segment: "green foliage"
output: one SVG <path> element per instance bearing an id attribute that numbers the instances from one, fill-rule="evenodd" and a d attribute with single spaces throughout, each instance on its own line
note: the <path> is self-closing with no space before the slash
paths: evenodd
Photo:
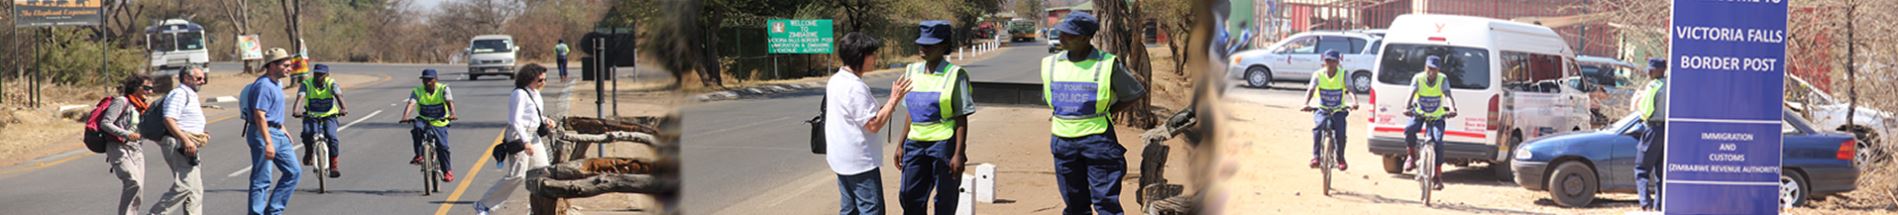
<path id="1" fill-rule="evenodd" d="M 141 70 L 143 63 L 148 62 L 141 50 L 113 48 L 110 44 L 102 44 L 92 38 L 95 33 L 90 30 L 66 29 L 51 30 L 52 34 L 45 36 L 40 49 L 33 53 L 32 59 L 37 62 L 38 68 L 43 73 L 45 78 L 53 83 L 68 85 L 96 85 L 112 83 L 112 80 Z M 101 52 L 102 48 L 110 48 L 110 66 L 103 66 L 106 62 Z M 106 68 L 102 77 L 102 66 Z"/>

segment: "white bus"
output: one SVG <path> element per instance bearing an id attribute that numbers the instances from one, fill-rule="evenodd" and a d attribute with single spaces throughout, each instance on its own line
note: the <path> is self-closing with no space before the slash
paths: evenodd
<path id="1" fill-rule="evenodd" d="M 210 42 L 204 34 L 205 30 L 201 25 L 181 19 L 167 19 L 145 29 L 145 33 L 150 60 L 149 67 L 160 68 L 175 68 L 189 65 L 208 66 L 209 60 L 209 53 L 206 47 Z"/>
<path id="2" fill-rule="evenodd" d="M 1488 163 L 1503 178 L 1511 178 L 1507 161 L 1512 148 L 1524 139 L 1557 133 L 1593 129 L 1588 123 L 1587 94 L 1580 92 L 1563 92 L 1560 79 L 1578 74 L 1573 52 L 1559 35 L 1548 28 L 1530 24 L 1478 17 L 1443 15 L 1413 15 L 1396 17 L 1384 40 L 1385 44 L 1378 56 L 1370 95 L 1372 104 L 1368 140 L 1370 152 L 1383 156 L 1384 171 L 1391 173 L 1401 172 L 1402 161 L 1407 153 L 1404 131 L 1411 119 L 1403 115 L 1410 92 L 1411 78 L 1425 69 L 1424 62 L 1428 56 L 1441 57 L 1440 70 L 1449 77 L 1449 96 L 1454 98 L 1459 116 L 1446 120 L 1442 158 L 1449 164 Z"/>

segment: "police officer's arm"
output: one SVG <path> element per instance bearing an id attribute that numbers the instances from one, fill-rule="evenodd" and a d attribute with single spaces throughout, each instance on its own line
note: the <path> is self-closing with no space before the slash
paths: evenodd
<path id="1" fill-rule="evenodd" d="M 1415 101 L 1417 97 L 1417 93 L 1419 90 L 1419 82 L 1421 81 L 1414 78 L 1409 85 L 1409 87 L 1411 90 L 1408 97 L 1404 97 L 1406 102 L 1405 108 L 1408 109 L 1415 107 Z"/>
<path id="2" fill-rule="evenodd" d="M 328 88 L 332 93 L 333 99 L 339 109 L 340 113 L 346 114 L 348 111 L 348 107 L 346 103 L 343 95 L 343 91 L 332 82 Z"/>
<path id="3" fill-rule="evenodd" d="M 952 107 L 956 109 L 954 119 L 956 123 L 954 134 L 955 145 L 954 154 L 949 158 L 951 162 L 952 172 L 960 172 L 963 168 L 966 161 L 966 151 L 968 138 L 967 132 L 970 122 L 967 116 L 973 114 L 972 110 L 967 109 L 973 106 L 972 102 L 964 99 L 969 99 L 969 89 L 967 72 L 963 71 L 954 71 L 959 73 L 956 84 L 960 85 L 956 88 L 955 94 L 962 94 L 951 97 Z"/>
<path id="4" fill-rule="evenodd" d="M 1449 112 L 1457 112 L 1457 102 L 1453 95 L 1455 94 L 1453 92 L 1454 86 L 1448 82 L 1446 77 L 1442 82 L 1446 83 L 1439 83 L 1440 89 L 1443 93 L 1443 97 L 1448 101 L 1447 105 Z"/>
<path id="5" fill-rule="evenodd" d="M 1112 87 L 1115 94 L 1115 100 L 1111 111 L 1117 112 L 1128 108 L 1135 105 L 1132 101 L 1145 97 L 1147 90 L 1144 83 L 1133 77 L 1132 72 L 1122 63 L 1116 62 L 1114 66 L 1113 82 Z"/>
<path id="6" fill-rule="evenodd" d="M 1305 99 L 1301 103 L 1301 108 L 1305 106 L 1310 106 L 1311 102 L 1315 95 L 1318 87 L 1320 73 L 1314 73 L 1308 81 L 1308 88 L 1305 94 L 1306 95 Z"/>
<path id="7" fill-rule="evenodd" d="M 302 106 L 302 102 L 309 90 L 307 86 L 299 87 L 299 91 L 297 94 L 296 99 L 292 100 L 291 103 L 290 109 L 293 116 L 300 116 L 304 113 L 304 109 Z"/>
<path id="8" fill-rule="evenodd" d="M 409 99 L 404 102 L 406 103 L 403 109 L 401 118 L 398 119 L 401 121 L 407 121 L 411 119 L 411 113 L 415 111 L 417 98 L 415 94 L 411 91 Z"/>
<path id="9" fill-rule="evenodd" d="M 456 114 L 455 103 L 453 99 L 452 89 L 447 87 L 443 87 L 441 92 L 443 95 L 446 107 L 448 111 L 447 119 L 458 119 Z"/>
<path id="10" fill-rule="evenodd" d="M 1344 80 L 1345 86 L 1347 86 L 1346 90 L 1343 90 L 1345 97 L 1344 99 L 1350 101 L 1351 106 L 1356 107 L 1361 106 L 1356 97 L 1357 96 L 1354 90 L 1349 89 L 1348 87 L 1354 84 L 1350 81 L 1355 81 L 1347 76 Z"/>

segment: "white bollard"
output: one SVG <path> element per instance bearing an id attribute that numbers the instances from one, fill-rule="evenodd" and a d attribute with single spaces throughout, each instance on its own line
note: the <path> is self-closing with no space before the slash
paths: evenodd
<path id="1" fill-rule="evenodd" d="M 996 196 L 995 189 L 997 180 L 995 179 L 996 165 L 987 163 L 975 165 L 975 183 L 974 187 L 976 201 L 984 203 L 994 203 Z"/>
<path id="2" fill-rule="evenodd" d="M 963 174 L 961 187 L 960 185 L 958 197 L 961 204 L 957 204 L 956 215 L 975 215 L 974 207 L 972 202 L 973 198 L 971 182 L 972 183 L 974 176 L 967 174 Z"/>

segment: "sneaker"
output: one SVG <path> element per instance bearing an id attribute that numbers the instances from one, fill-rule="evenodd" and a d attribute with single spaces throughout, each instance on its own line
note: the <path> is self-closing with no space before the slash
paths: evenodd
<path id="1" fill-rule="evenodd" d="M 409 164 L 414 165 L 420 165 L 422 160 L 422 157 L 418 155 L 414 157 L 413 157 Z"/>
<path id="2" fill-rule="evenodd" d="M 1318 168 L 1318 167 L 1320 164 L 1320 160 L 1317 158 L 1313 158 L 1309 163 L 1309 168 Z"/>
<path id="3" fill-rule="evenodd" d="M 1433 180 L 1433 190 L 1443 190 L 1445 186 L 1443 184 L 1440 180 Z"/>
<path id="4" fill-rule="evenodd" d="M 454 180 L 454 176 L 452 172 L 444 171 L 443 174 L 442 181 L 447 182 L 451 182 Z"/>
<path id="5" fill-rule="evenodd" d="M 1345 160 L 1340 159 L 1338 160 L 1337 161 L 1337 169 L 1339 169 L 1341 171 L 1347 170 L 1348 169 L 1348 165 L 1345 161 Z"/>
<path id="6" fill-rule="evenodd" d="M 483 204 L 479 202 L 475 202 L 472 207 L 474 208 L 475 214 L 480 215 L 488 215 L 491 209 Z"/>
<path id="7" fill-rule="evenodd" d="M 1416 170 L 1417 166 L 1417 160 L 1414 156 L 1410 156 L 1405 158 L 1404 167 L 1404 171 L 1409 172 L 1407 171 L 1412 171 Z"/>

